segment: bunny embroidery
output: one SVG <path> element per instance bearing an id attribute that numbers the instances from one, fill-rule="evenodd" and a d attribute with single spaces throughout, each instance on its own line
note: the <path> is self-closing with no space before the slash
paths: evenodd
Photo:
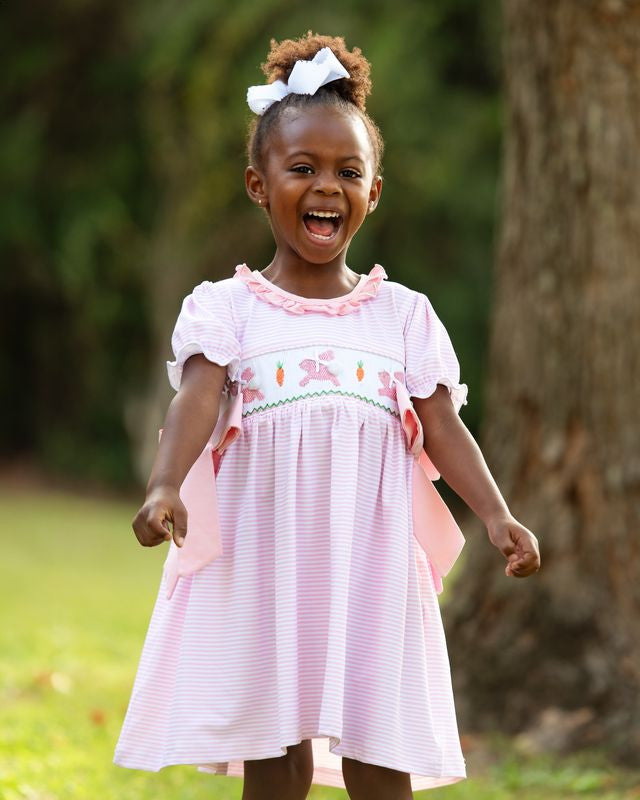
<path id="1" fill-rule="evenodd" d="M 307 373 L 299 382 L 299 386 L 305 386 L 312 380 L 324 381 L 329 380 L 334 386 L 339 386 L 340 382 L 337 376 L 341 371 L 341 365 L 334 358 L 334 354 L 332 350 L 327 350 L 319 354 L 317 348 L 313 359 L 306 358 L 302 360 L 298 365 Z"/>
<path id="2" fill-rule="evenodd" d="M 264 400 L 264 395 L 259 388 L 259 384 L 254 372 L 250 367 L 246 367 L 242 372 L 239 379 L 240 389 L 245 403 L 250 403 L 256 400 Z"/>
<path id="3" fill-rule="evenodd" d="M 404 373 L 400 371 L 394 371 L 392 375 L 391 372 L 384 370 L 378 372 L 378 376 L 384 387 L 377 390 L 379 395 L 390 397 L 393 400 L 397 400 L 397 394 L 395 386 L 395 381 L 399 382 L 404 380 Z"/>

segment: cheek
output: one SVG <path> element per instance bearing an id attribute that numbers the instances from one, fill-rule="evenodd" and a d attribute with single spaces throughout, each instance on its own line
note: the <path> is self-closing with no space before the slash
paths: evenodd
<path id="1" fill-rule="evenodd" d="M 368 199 L 363 200 L 361 199 L 357 205 L 354 215 L 357 218 L 358 224 L 362 224 L 362 222 L 366 219 L 368 210 Z"/>

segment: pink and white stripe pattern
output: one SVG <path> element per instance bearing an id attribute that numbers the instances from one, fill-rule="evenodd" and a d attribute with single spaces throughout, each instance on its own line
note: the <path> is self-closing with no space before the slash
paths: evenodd
<path id="1" fill-rule="evenodd" d="M 266 282 L 259 273 L 239 264 L 233 278 L 199 284 L 184 301 L 172 339 L 175 361 L 167 363 L 171 384 L 178 390 L 183 362 L 196 351 L 227 367 L 229 380 L 243 392 L 242 433 L 221 456 L 216 477 L 223 555 L 193 575 L 181 578 L 170 600 L 165 597 L 163 573 L 114 759 L 119 766 L 154 771 L 173 764 L 191 764 L 211 774 L 243 776 L 243 760 L 276 757 L 303 739 L 313 739 L 315 769 L 313 783 L 342 787 L 341 755 L 410 773 L 413 790 L 442 786 L 466 778 L 455 713 L 446 643 L 429 561 L 412 534 L 411 485 L 413 462 L 395 405 L 393 380 L 402 375 L 411 396 L 428 397 L 439 382 L 447 385 L 457 412 L 466 401 L 466 385 L 459 382 L 459 366 L 449 337 L 426 296 L 387 279 L 379 264 L 346 296 L 327 301 L 295 297 Z"/>

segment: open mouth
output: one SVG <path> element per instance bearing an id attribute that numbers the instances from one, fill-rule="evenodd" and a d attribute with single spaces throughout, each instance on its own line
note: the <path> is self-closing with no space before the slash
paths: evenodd
<path id="1" fill-rule="evenodd" d="M 325 214 L 320 215 L 314 212 L 307 212 L 303 217 L 304 226 L 311 237 L 319 241 L 329 242 L 335 239 L 343 223 L 343 218 L 339 215 L 333 216 L 329 216 Z"/>

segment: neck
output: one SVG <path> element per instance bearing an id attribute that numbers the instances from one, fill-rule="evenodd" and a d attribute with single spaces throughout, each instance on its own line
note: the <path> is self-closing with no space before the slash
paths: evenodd
<path id="1" fill-rule="evenodd" d="M 311 263 L 293 254 L 285 257 L 277 250 L 271 262 L 265 269 L 261 270 L 262 275 L 275 285 L 290 293 L 302 296 L 328 299 L 346 294 L 353 290 L 359 281 L 360 275 L 345 264 L 345 252 L 339 254 L 335 259 L 324 263 Z"/>

